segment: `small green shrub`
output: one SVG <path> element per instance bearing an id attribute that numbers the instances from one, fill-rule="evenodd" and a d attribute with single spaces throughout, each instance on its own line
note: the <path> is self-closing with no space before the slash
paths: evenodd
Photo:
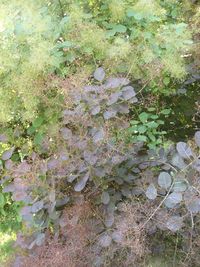
<path id="1" fill-rule="evenodd" d="M 128 141 L 134 143 L 140 142 L 144 142 L 149 148 L 154 149 L 163 143 L 163 137 L 166 133 L 166 131 L 159 130 L 164 123 L 164 118 L 167 118 L 171 111 L 170 109 L 164 109 L 159 112 L 159 113 L 155 114 L 152 112 L 155 112 L 155 108 L 149 108 L 147 112 L 143 112 L 138 115 L 138 120 L 130 120 L 131 125 L 128 129 Z M 162 115 L 162 120 L 161 118 Z"/>

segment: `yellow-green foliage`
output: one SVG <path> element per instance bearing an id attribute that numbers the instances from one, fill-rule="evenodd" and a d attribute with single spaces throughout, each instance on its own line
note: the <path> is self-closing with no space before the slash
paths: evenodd
<path id="1" fill-rule="evenodd" d="M 118 1 L 114 0 L 110 1 L 106 0 L 102 1 L 95 1 L 89 0 L 87 1 L 74 1 L 71 5 L 65 6 L 65 12 L 70 14 L 70 30 L 64 31 L 65 38 L 75 43 L 75 49 L 71 49 L 76 56 L 84 60 L 84 56 L 92 55 L 90 58 L 91 63 L 94 59 L 99 59 L 108 67 L 113 71 L 120 69 L 120 66 L 126 66 L 126 71 L 131 70 L 135 78 L 144 78 L 144 75 L 153 77 L 159 75 L 164 71 L 173 77 L 180 79 L 186 74 L 183 56 L 190 48 L 191 44 L 191 35 L 186 23 L 183 23 L 183 18 L 178 16 L 173 19 L 174 14 L 169 20 L 169 7 L 178 12 L 182 6 L 179 3 L 170 1 L 170 3 L 157 0 L 122 0 Z M 171 66 L 172 57 L 176 63 Z"/>
<path id="2" fill-rule="evenodd" d="M 120 70 L 131 72 L 134 78 L 144 79 L 161 75 L 164 72 L 180 80 L 185 74 L 184 60 L 183 55 L 190 49 L 191 37 L 187 25 L 180 16 L 175 17 L 169 14 L 170 7 L 180 11 L 181 5 L 171 0 L 170 2 L 158 0 L 105 0 L 99 1 L 90 0 L 80 1 L 64 0 L 58 1 L 38 0 L 32 1 L 20 0 L 2 1 L 0 3 L 0 46 L 1 50 L 0 59 L 0 93 L 1 99 L 0 122 L 6 122 L 17 116 L 24 120 L 30 121 L 34 118 L 44 90 L 44 81 L 48 74 L 56 70 L 65 74 L 69 71 L 77 72 L 85 66 L 94 66 L 98 63 L 103 64 L 113 72 Z"/>
<path id="3" fill-rule="evenodd" d="M 125 5 L 125 1 L 121 0 L 111 0 L 109 4 L 109 10 L 111 14 L 111 21 L 119 22 L 120 21 L 124 19 L 125 15 L 125 10 L 126 12 Z"/>
<path id="4" fill-rule="evenodd" d="M 52 19 L 48 14 L 39 1 L 8 1 L 3 1 L 0 6 L 0 46 L 1 50 L 0 59 L 0 75 L 1 83 L 0 87 L 1 103 L 0 121 L 5 122 L 11 119 L 20 111 L 20 115 L 23 115 L 23 120 L 31 120 L 34 116 L 37 109 L 38 98 L 42 93 L 42 89 L 38 82 L 46 73 L 51 67 L 58 65 L 58 58 L 51 54 L 55 44 L 54 42 L 56 38 L 55 29 Z"/>

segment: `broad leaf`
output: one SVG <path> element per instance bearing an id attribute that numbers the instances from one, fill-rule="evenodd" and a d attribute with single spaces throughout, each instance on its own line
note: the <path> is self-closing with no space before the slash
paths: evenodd
<path id="1" fill-rule="evenodd" d="M 33 213 L 36 213 L 44 207 L 44 203 L 42 200 L 40 201 L 35 202 L 32 206 L 32 209 L 31 209 Z"/>
<path id="2" fill-rule="evenodd" d="M 136 94 L 133 87 L 131 86 L 127 86 L 123 88 L 122 91 L 122 95 L 125 100 L 128 100 L 134 97 L 135 97 Z"/>
<path id="3" fill-rule="evenodd" d="M 161 172 L 159 175 L 158 179 L 158 183 L 160 187 L 165 189 L 167 190 L 170 186 L 172 182 L 172 179 L 170 175 L 168 174 L 170 173 L 165 172 Z"/>
<path id="4" fill-rule="evenodd" d="M 100 246 L 105 247 L 109 247 L 112 241 L 112 238 L 107 234 L 102 234 L 104 235 L 100 236 L 99 241 Z"/>
<path id="5" fill-rule="evenodd" d="M 170 231 L 175 232 L 180 230 L 183 226 L 183 218 L 179 216 L 173 216 L 169 218 L 166 223 L 166 226 Z"/>
<path id="6" fill-rule="evenodd" d="M 188 143 L 182 142 L 178 142 L 176 146 L 176 148 L 179 154 L 182 158 L 186 159 L 190 158 L 193 154 L 191 148 L 186 144 Z"/>
<path id="7" fill-rule="evenodd" d="M 2 160 L 6 161 L 7 160 L 11 158 L 14 151 L 14 147 L 10 149 L 3 152 L 2 157 L 1 155 Z"/>
<path id="8" fill-rule="evenodd" d="M 99 81 L 102 82 L 104 80 L 105 76 L 105 72 L 103 68 L 101 67 L 100 67 L 96 69 L 94 73 L 94 78 Z"/>
<path id="9" fill-rule="evenodd" d="M 182 201 L 182 194 L 179 192 L 172 192 L 166 199 L 164 203 L 166 207 L 171 208 L 173 208 Z"/>
<path id="10" fill-rule="evenodd" d="M 110 199 L 109 193 L 105 191 L 104 191 L 101 196 L 101 202 L 106 205 L 109 203 Z"/>
<path id="11" fill-rule="evenodd" d="M 145 193 L 145 195 L 146 195 L 148 199 L 152 200 L 156 199 L 157 195 L 157 190 L 154 185 L 155 184 L 150 184 L 147 189 Z"/>
<path id="12" fill-rule="evenodd" d="M 77 192 L 79 192 L 83 190 L 84 189 L 89 178 L 89 172 L 87 173 L 78 181 L 74 187 L 74 190 Z"/>

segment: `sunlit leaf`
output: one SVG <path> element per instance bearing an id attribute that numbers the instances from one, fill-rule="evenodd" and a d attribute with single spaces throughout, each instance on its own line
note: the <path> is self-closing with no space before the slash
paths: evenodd
<path id="1" fill-rule="evenodd" d="M 11 158 L 14 151 L 14 147 L 10 149 L 3 152 L 2 157 L 1 155 L 2 160 L 6 161 L 7 160 Z"/>

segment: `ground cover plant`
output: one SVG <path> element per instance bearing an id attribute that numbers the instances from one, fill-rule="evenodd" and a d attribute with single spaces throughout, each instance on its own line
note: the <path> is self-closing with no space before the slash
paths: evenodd
<path id="1" fill-rule="evenodd" d="M 106 1 L 37 0 L 29 2 L 22 0 L 13 0 L 9 2 L 2 0 L 0 4 L 0 81 L 0 238 L 1 266 L 50 266 L 55 267 L 128 266 L 198 266 L 200 194 L 199 187 L 200 162 L 199 158 L 200 134 L 198 121 L 199 107 L 198 82 L 200 78 L 199 69 L 199 6 L 195 1 L 135 0 Z M 187 105 L 187 100 L 192 98 L 192 111 L 187 121 L 185 112 L 191 108 L 178 109 L 174 104 L 173 99 L 185 99 L 179 105 Z M 181 129 L 177 129 L 177 118 L 181 123 Z M 189 135 L 183 134 L 186 128 L 190 129 Z M 178 130 L 183 132 L 179 139 Z"/>

